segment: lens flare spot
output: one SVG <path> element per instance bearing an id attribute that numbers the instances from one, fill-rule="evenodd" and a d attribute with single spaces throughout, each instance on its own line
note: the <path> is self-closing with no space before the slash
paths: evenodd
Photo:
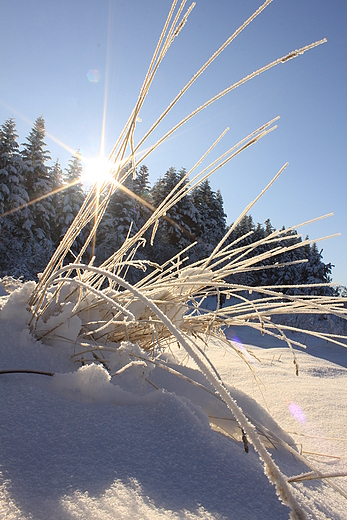
<path id="1" fill-rule="evenodd" d="M 244 346 L 242 342 L 238 336 L 231 330 L 233 329 L 230 329 L 225 331 L 225 335 L 228 340 L 232 342 L 237 349 L 241 352 L 242 352 L 247 362 L 251 363 L 254 365 L 258 365 L 258 363 L 256 360 L 248 351 Z"/>
<path id="2" fill-rule="evenodd" d="M 96 83 L 98 82 L 100 78 L 100 74 L 98 70 L 96 69 L 92 69 L 87 73 L 87 77 L 89 81 L 89 82 Z"/>
<path id="3" fill-rule="evenodd" d="M 300 406 L 295 403 L 291 403 L 289 406 L 289 410 L 295 419 L 302 423 L 305 423 L 306 421 L 306 417 L 303 411 Z"/>
<path id="4" fill-rule="evenodd" d="M 245 350 L 241 341 L 235 334 L 232 338 L 232 340 L 241 350 Z"/>

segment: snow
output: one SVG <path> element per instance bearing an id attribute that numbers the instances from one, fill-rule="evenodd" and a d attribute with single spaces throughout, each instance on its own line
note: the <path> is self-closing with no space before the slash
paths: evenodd
<path id="1" fill-rule="evenodd" d="M 288 519 L 290 511 L 278 499 L 253 448 L 246 453 L 242 442 L 236 442 L 229 435 L 241 439 L 241 433 L 229 410 L 212 392 L 212 387 L 179 348 L 174 349 L 166 364 L 169 369 L 180 372 L 184 379 L 158 365 L 135 345 L 125 342 L 108 359 L 113 377 L 100 365 L 75 366 L 71 358 L 73 347 L 70 343 L 49 345 L 37 341 L 30 335 L 25 302 L 32 288 L 29 282 L 18 289 L 13 285 L 10 298 L 0 284 L 0 326 L 1 370 L 26 369 L 54 372 L 54 377 L 28 373 L 0 374 L 0 391 L 2 406 L 0 429 L 0 517 L 12 519 L 219 519 Z M 291 351 L 281 344 L 245 328 L 234 329 L 226 333 L 243 348 L 258 377 L 255 382 L 249 367 L 232 351 L 212 340 L 208 346 L 208 355 L 225 382 L 232 396 L 247 415 L 290 444 L 316 469 L 324 473 L 342 473 L 347 471 L 346 413 L 347 409 L 347 349 L 306 337 L 307 350 L 296 350 L 300 377 L 295 375 Z M 347 519 L 347 500 L 322 479 L 292 484 L 296 498 L 310 519 Z M 283 473 L 290 478 L 312 470 L 278 444 L 270 453 Z M 347 476 L 329 479 L 347 494 Z M 186 378 L 195 380 L 207 389 L 192 385 Z"/>

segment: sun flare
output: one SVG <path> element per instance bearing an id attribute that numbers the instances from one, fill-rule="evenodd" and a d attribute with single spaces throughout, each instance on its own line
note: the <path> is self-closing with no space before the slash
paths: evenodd
<path id="1" fill-rule="evenodd" d="M 98 183 L 100 186 L 103 182 L 112 180 L 112 171 L 113 165 L 106 157 L 100 156 L 85 160 L 85 170 L 83 176 L 83 180 L 84 184 L 93 184 Z"/>

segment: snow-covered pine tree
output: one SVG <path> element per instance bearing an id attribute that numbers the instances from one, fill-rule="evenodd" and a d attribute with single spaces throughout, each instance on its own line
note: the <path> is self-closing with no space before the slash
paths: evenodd
<path id="1" fill-rule="evenodd" d="M 63 172 L 60 164 L 58 158 L 50 170 L 50 174 L 52 185 L 52 205 L 54 209 L 54 218 L 50 221 L 52 241 L 56 247 L 59 242 L 61 234 L 60 224 L 59 224 L 63 207 L 63 203 L 64 193 L 62 189 L 64 183 L 63 178 Z"/>
<path id="2" fill-rule="evenodd" d="M 223 237 L 226 231 L 226 214 L 224 213 L 223 200 L 220 190 L 215 193 L 211 188 L 209 180 L 207 179 L 194 189 L 191 196 L 193 204 L 197 210 L 197 223 L 194 231 L 199 243 L 193 250 L 192 255 L 197 259 L 211 253 L 215 247 Z"/>
<path id="3" fill-rule="evenodd" d="M 155 237 L 155 247 L 149 246 L 149 259 L 155 262 L 162 263 L 172 256 L 173 248 L 169 244 L 169 238 L 167 230 L 168 225 L 167 221 L 162 218 L 160 221 Z M 151 192 L 151 197 L 154 208 L 155 207 L 156 209 L 169 193 L 165 178 L 159 177 L 152 187 Z M 171 252 L 165 252 L 168 247 Z"/>
<path id="4" fill-rule="evenodd" d="M 134 201 L 134 223 L 135 229 L 139 230 L 145 223 L 153 212 L 153 209 L 150 209 L 147 204 L 153 205 L 151 193 L 151 188 L 149 180 L 149 172 L 147 166 L 143 165 L 137 170 L 135 179 L 133 181 L 133 192 L 136 197 Z M 145 246 L 139 248 L 136 257 L 140 259 L 151 259 L 151 249 L 150 242 L 151 232 L 149 229 L 144 235 L 146 242 Z"/>
<path id="5" fill-rule="evenodd" d="M 256 237 L 254 235 L 256 228 L 253 221 L 252 217 L 249 215 L 245 215 L 230 235 L 228 239 L 228 243 L 230 244 L 237 240 L 239 240 L 236 246 L 236 248 L 250 245 L 256 241 Z M 236 273 L 230 278 L 227 280 L 231 283 L 237 283 L 245 285 L 255 286 L 259 276 L 259 272 L 252 272 L 248 271 Z M 245 255 L 242 260 L 245 260 L 251 256 L 249 255 Z M 248 232 L 252 232 L 252 234 L 243 238 Z M 259 229 L 258 232 L 259 235 Z"/>
<path id="6" fill-rule="evenodd" d="M 16 132 L 16 127 L 14 119 L 10 118 L 4 123 L 0 129 L 0 214 L 7 213 L 25 204 L 28 196 L 21 184 L 23 183 L 23 162 L 19 150 L 19 146 L 17 140 L 18 136 Z"/>
<path id="7" fill-rule="evenodd" d="M 135 213 L 136 202 L 129 192 L 133 192 L 133 185 L 134 181 L 131 174 L 123 183 L 125 190 L 120 186 L 118 190 L 112 195 L 106 211 L 100 224 L 97 231 L 96 244 L 96 261 L 99 264 L 105 260 L 115 252 L 124 242 L 128 234 L 130 227 L 132 236 L 137 231 L 136 224 L 134 219 Z"/>
<path id="8" fill-rule="evenodd" d="M 23 145 L 22 155 L 25 166 L 25 187 L 29 196 L 30 202 L 37 201 L 31 204 L 28 209 L 27 216 L 24 226 L 28 233 L 28 240 L 25 247 L 24 260 L 33 277 L 40 270 L 42 270 L 51 256 L 53 251 L 53 244 L 50 223 L 55 216 L 52 201 L 52 181 L 46 161 L 51 159 L 49 151 L 45 148 L 47 144 L 44 142 L 45 134 L 45 121 L 41 115 L 35 122 L 26 142 Z"/>
<path id="9" fill-rule="evenodd" d="M 269 260 L 271 264 L 281 263 L 289 264 L 284 267 L 279 268 L 268 271 L 268 285 L 295 285 L 302 282 L 302 269 L 304 264 L 301 263 L 297 264 L 292 264 L 292 262 L 303 261 L 305 260 L 305 250 L 301 247 L 294 249 L 285 251 L 280 255 Z M 286 231 L 285 237 L 290 237 L 283 242 L 275 242 L 273 247 L 289 247 L 302 242 L 301 238 L 295 230 Z M 294 294 L 302 294 L 302 289 L 291 289 L 285 288 L 281 289 L 283 293 Z M 286 227 L 282 226 L 282 230 L 284 231 Z"/>
<path id="10" fill-rule="evenodd" d="M 0 238 L 0 271 L 4 274 L 20 275 L 21 273 L 15 270 L 18 258 L 20 258 L 25 237 L 25 231 L 23 234 L 23 225 L 25 216 L 27 209 L 25 206 L 29 198 L 24 186 L 23 171 L 24 166 L 17 140 L 16 126 L 13 118 L 9 118 L 0 129 Z"/>
<path id="11" fill-rule="evenodd" d="M 8 162 L 9 152 L 7 151 L 8 145 L 5 135 L 5 124 L 9 123 L 9 119 L 0 129 L 0 215 L 3 215 L 8 212 L 9 206 L 9 197 L 10 193 L 9 188 L 9 181 Z M 0 222 L 0 231 L 3 225 L 3 216 Z"/>
<path id="12" fill-rule="evenodd" d="M 141 198 L 147 199 L 150 195 L 150 188 L 151 190 L 149 179 L 149 171 L 147 165 L 142 165 L 136 172 L 135 178 L 133 183 L 134 191 L 137 195 L 141 196 Z"/>
<path id="13" fill-rule="evenodd" d="M 332 280 L 331 275 L 333 266 L 331 263 L 325 264 L 322 259 L 322 250 L 319 251 L 316 243 L 305 246 L 304 247 L 305 256 L 309 261 L 303 265 L 301 269 L 301 277 L 300 282 L 309 284 L 322 283 L 330 283 Z M 307 290 L 308 294 L 314 295 L 333 295 L 334 289 L 330 287 L 318 287 Z"/>
<path id="14" fill-rule="evenodd" d="M 319 252 L 316 245 L 307 245 L 290 250 L 283 249 L 283 253 L 274 256 L 253 265 L 258 268 L 265 267 L 260 269 L 241 272 L 233 276 L 229 281 L 252 286 L 313 284 L 327 283 L 331 282 L 331 272 L 333 267 L 330 263 L 325 264 L 322 259 L 321 251 Z M 265 220 L 264 226 L 258 223 L 255 227 L 251 216 L 245 216 L 229 237 L 230 242 L 243 236 L 248 232 L 253 231 L 250 236 L 238 242 L 237 246 L 250 245 L 263 238 L 270 235 L 275 229 L 272 225 L 270 219 Z M 270 244 L 256 246 L 252 255 L 264 253 L 271 249 L 282 248 L 300 243 L 302 239 L 294 229 L 282 235 L 290 238 L 283 241 L 275 240 Z M 304 293 L 308 295 L 319 294 L 333 295 L 334 291 L 331 287 L 312 288 L 298 289 L 284 288 L 280 290 L 284 293 L 293 294 Z M 303 262 L 277 268 L 276 264 L 299 262 Z M 249 255 L 245 255 L 243 259 L 247 259 Z M 284 225 L 281 230 L 285 231 Z"/>
<path id="15" fill-rule="evenodd" d="M 134 199 L 134 223 L 136 224 L 136 228 L 139 230 L 148 219 L 152 211 L 146 204 L 147 203 L 152 204 L 151 189 L 149 179 L 149 173 L 148 168 L 143 164 L 137 172 L 132 184 L 133 192 L 137 198 Z"/>
<path id="16" fill-rule="evenodd" d="M 60 209 L 58 217 L 58 230 L 57 242 L 58 244 L 76 216 L 83 203 L 85 197 L 85 193 L 81 184 L 81 178 L 83 169 L 81 161 L 79 158 L 79 151 L 77 151 L 76 155 L 72 156 L 66 169 L 63 175 L 64 190 L 60 192 Z M 74 243 L 72 253 L 75 254 L 80 250 L 84 242 L 83 230 Z"/>
<path id="17" fill-rule="evenodd" d="M 289 264 L 283 267 L 266 269 L 258 271 L 260 277 L 256 281 L 256 285 L 285 285 L 314 284 L 327 283 L 331 282 L 331 276 L 332 265 L 323 263 L 321 252 L 319 252 L 315 244 L 307 245 L 290 250 L 285 250 L 280 254 L 261 262 L 259 265 L 270 266 L 276 266 L 276 264 Z M 295 229 L 287 232 L 282 236 L 286 237 L 285 241 L 276 240 L 269 246 L 257 248 L 258 253 L 264 252 L 270 248 L 274 249 L 279 247 L 286 248 L 303 242 Z M 318 294 L 333 295 L 333 289 L 329 287 L 318 287 L 316 288 L 282 288 L 281 291 L 286 294 L 300 294 L 304 293 L 309 295 Z M 263 228 L 264 236 L 271 234 L 275 229 L 272 225 L 269 218 L 267 219 Z M 258 240 L 256 231 L 252 236 L 252 240 Z M 282 225 L 282 232 L 286 228 Z"/>
<path id="18" fill-rule="evenodd" d="M 221 233 L 221 237 L 223 237 L 226 231 L 227 226 L 226 222 L 227 216 L 225 212 L 224 211 L 224 203 L 221 191 L 222 190 L 218 189 L 215 195 L 214 207 L 215 207 L 217 221 L 218 229 L 218 233 Z"/>
<path id="19" fill-rule="evenodd" d="M 196 240 L 196 236 L 193 231 L 197 228 L 198 218 L 198 212 L 193 203 L 191 196 L 187 195 L 174 206 L 170 209 L 165 218 L 161 219 L 155 239 L 155 247 L 152 252 L 154 260 L 161 263 L 167 260 Z M 159 179 L 154 185 L 151 192 L 154 207 L 158 207 L 163 200 L 186 174 L 184 168 L 178 172 L 172 167 L 165 173 L 164 177 Z"/>

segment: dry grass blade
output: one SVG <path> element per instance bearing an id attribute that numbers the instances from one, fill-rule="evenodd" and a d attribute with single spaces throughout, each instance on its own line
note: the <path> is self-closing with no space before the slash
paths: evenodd
<path id="1" fill-rule="evenodd" d="M 304 481 L 305 481 L 324 479 L 342 477 L 347 477 L 347 473 L 345 472 L 336 473 L 316 474 L 313 472 L 309 472 L 311 473 L 308 473 L 296 476 L 290 477 L 288 480 L 289 483 Z"/>

